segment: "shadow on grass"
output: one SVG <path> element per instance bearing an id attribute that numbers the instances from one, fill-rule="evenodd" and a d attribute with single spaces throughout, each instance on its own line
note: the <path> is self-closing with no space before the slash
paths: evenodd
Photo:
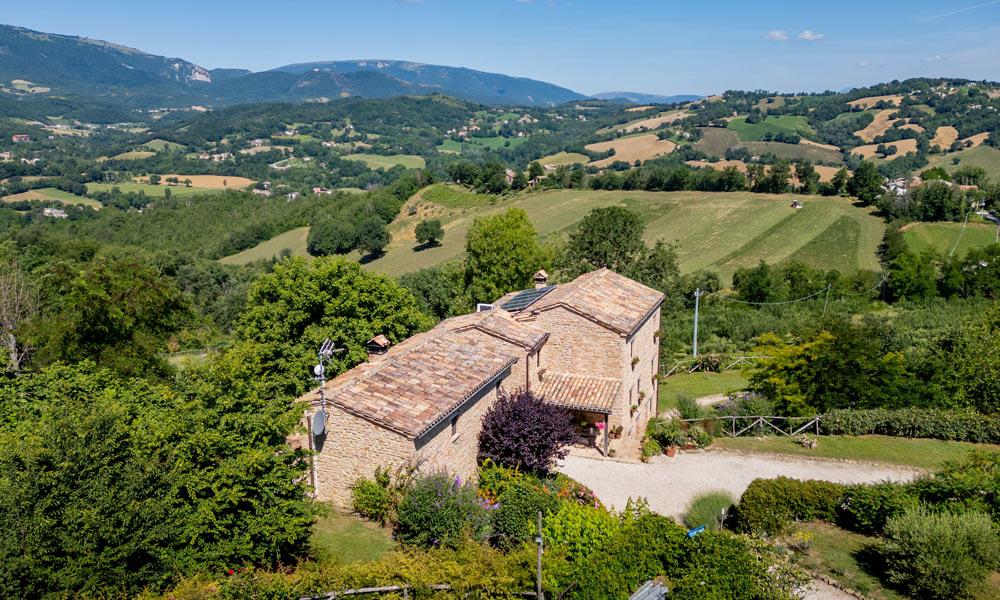
<path id="1" fill-rule="evenodd" d="M 362 265 L 370 263 L 384 256 L 386 253 L 383 249 L 382 251 L 374 252 L 363 256 L 357 261 Z"/>
<path id="2" fill-rule="evenodd" d="M 438 241 L 430 241 L 416 246 L 413 248 L 413 252 L 419 252 L 433 248 L 440 247 L 442 244 Z"/>
<path id="3" fill-rule="evenodd" d="M 877 541 L 865 545 L 852 554 L 860 569 L 878 581 L 880 585 L 887 589 L 905 596 L 908 590 L 890 581 L 887 574 L 888 564 L 886 557 L 879 552 L 880 545 Z"/>

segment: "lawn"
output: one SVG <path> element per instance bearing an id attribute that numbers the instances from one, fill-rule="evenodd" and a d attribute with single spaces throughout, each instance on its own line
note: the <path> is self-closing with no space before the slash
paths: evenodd
<path id="1" fill-rule="evenodd" d="M 658 395 L 658 412 L 661 413 L 677 407 L 677 400 L 685 395 L 695 398 L 743 390 L 747 383 L 746 375 L 738 370 L 729 370 L 718 373 L 708 372 L 682 373 L 670 376 L 660 384 Z"/>
<path id="2" fill-rule="evenodd" d="M 881 436 L 824 436 L 819 436 L 818 446 L 813 449 L 804 448 L 791 438 L 783 436 L 771 436 L 762 438 L 748 437 L 731 438 L 727 437 L 717 438 L 713 443 L 716 447 L 734 450 L 838 459 L 844 459 L 903 465 L 926 469 L 937 469 L 947 461 L 962 458 L 974 450 L 999 451 L 1000 446 L 984 444 L 926 439 L 915 439 Z"/>
<path id="3" fill-rule="evenodd" d="M 566 235 L 593 208 L 614 205 L 625 206 L 639 213 L 647 225 L 646 240 L 651 243 L 659 239 L 676 243 L 679 266 L 685 274 L 701 269 L 716 270 L 726 282 L 737 268 L 756 265 L 760 260 L 775 262 L 795 258 L 813 266 L 849 272 L 862 268 L 877 270 L 879 265 L 875 253 L 884 233 L 884 223 L 867 209 L 856 208 L 848 199 L 747 193 L 651 192 L 552 190 L 503 198 L 488 206 L 446 209 L 409 215 L 405 211 L 389 226 L 393 239 L 382 257 L 366 264 L 367 268 L 393 275 L 399 275 L 462 257 L 467 230 L 476 217 L 500 212 L 513 207 L 525 209 L 541 236 Z M 414 252 L 413 231 L 417 223 L 426 218 L 440 218 L 445 229 L 445 236 L 440 246 Z M 792 199 L 803 201 L 804 209 L 790 209 Z"/>
<path id="4" fill-rule="evenodd" d="M 962 256 L 973 248 L 986 246 L 995 243 L 997 238 L 997 227 L 991 224 L 981 223 L 968 223 L 963 230 L 963 224 L 955 222 L 919 222 L 906 225 L 903 229 L 903 238 L 908 248 L 913 251 L 919 253 L 928 250 L 933 250 L 939 253 L 947 255 L 954 247 L 956 255 Z"/>
<path id="5" fill-rule="evenodd" d="M 766 134 L 803 135 L 812 135 L 816 133 L 808 123 L 806 117 L 795 115 L 781 115 L 779 116 L 768 116 L 758 123 L 746 123 L 746 117 L 738 117 L 728 122 L 727 128 L 736 132 L 741 141 L 761 141 Z"/>
<path id="6" fill-rule="evenodd" d="M 388 530 L 354 516 L 331 510 L 329 513 L 319 518 L 313 529 L 310 543 L 312 553 L 320 560 L 330 560 L 343 563 L 375 561 L 379 559 L 393 548 L 394 543 Z"/>
<path id="7" fill-rule="evenodd" d="M 2 202 L 13 202 L 25 200 L 56 201 L 66 205 L 74 205 L 81 204 L 99 210 L 102 206 L 99 202 L 93 199 L 77 195 L 54 188 L 40 188 L 8 196 L 2 198 Z"/>
<path id="8" fill-rule="evenodd" d="M 387 156 L 361 153 L 345 155 L 343 158 L 349 160 L 358 160 L 363 162 L 371 168 L 376 169 L 380 168 L 387 170 L 397 165 L 401 165 L 408 169 L 424 168 L 425 164 L 423 157 L 416 155 L 404 155 L 400 154 Z"/>
<path id="9" fill-rule="evenodd" d="M 282 250 L 288 249 L 296 256 L 308 256 L 307 241 L 310 227 L 300 227 L 280 234 L 253 247 L 242 251 L 236 254 L 218 259 L 222 264 L 229 264 L 244 265 L 259 260 L 267 260 L 280 255 Z"/>
<path id="10" fill-rule="evenodd" d="M 172 197 L 201 195 L 208 194 L 219 193 L 225 190 L 218 188 L 209 188 L 177 186 L 166 186 L 165 184 L 155 185 L 131 182 L 132 183 L 87 183 L 87 190 L 90 194 L 101 191 L 105 191 L 109 192 L 116 187 L 123 193 L 134 192 L 136 193 L 141 192 L 148 196 L 155 197 L 163 197 L 165 194 L 165 190 L 170 189 Z"/>

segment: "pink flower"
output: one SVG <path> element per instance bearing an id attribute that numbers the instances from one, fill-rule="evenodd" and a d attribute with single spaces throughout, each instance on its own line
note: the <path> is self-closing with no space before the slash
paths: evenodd
<path id="1" fill-rule="evenodd" d="M 605 424 L 603 422 L 599 422 L 595 424 L 597 429 L 602 430 L 605 428 Z"/>
<path id="2" fill-rule="evenodd" d="M 231 568 L 227 570 L 227 573 L 230 575 L 232 575 L 236 572 Z"/>

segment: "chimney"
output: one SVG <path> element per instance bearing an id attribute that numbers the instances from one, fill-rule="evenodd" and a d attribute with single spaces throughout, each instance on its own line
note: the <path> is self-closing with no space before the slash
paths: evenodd
<path id="1" fill-rule="evenodd" d="M 548 275 L 545 270 L 539 270 L 533 277 L 535 289 L 543 288 L 548 286 Z"/>
<path id="2" fill-rule="evenodd" d="M 386 353 L 392 343 L 384 335 L 379 334 L 369 340 L 366 344 L 366 348 L 368 352 L 368 357 L 370 361 L 377 359 Z"/>

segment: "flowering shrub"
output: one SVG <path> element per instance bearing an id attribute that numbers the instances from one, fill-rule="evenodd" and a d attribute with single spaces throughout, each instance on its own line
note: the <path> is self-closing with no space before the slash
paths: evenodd
<path id="1" fill-rule="evenodd" d="M 415 478 L 412 484 L 405 492 L 397 508 L 396 536 L 403 543 L 424 547 L 441 546 L 455 547 L 467 537 L 481 542 L 489 536 L 490 512 L 498 506 L 479 497 L 475 486 L 462 482 L 460 478 L 440 473 Z"/>

